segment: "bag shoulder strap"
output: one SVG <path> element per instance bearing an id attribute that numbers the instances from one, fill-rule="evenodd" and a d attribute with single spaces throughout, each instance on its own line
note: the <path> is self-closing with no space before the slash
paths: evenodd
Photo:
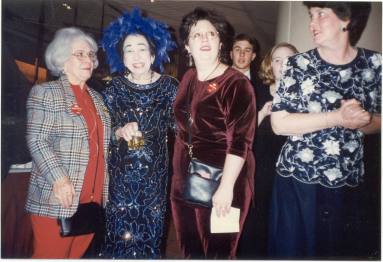
<path id="1" fill-rule="evenodd" d="M 188 139 L 188 144 L 187 144 L 189 151 L 188 151 L 190 158 L 193 158 L 193 154 L 192 149 L 193 148 L 192 141 L 192 137 L 191 130 L 193 122 L 193 120 L 191 114 L 191 101 L 192 97 L 191 92 L 192 85 L 193 85 L 195 81 L 195 75 L 194 75 L 189 82 L 187 92 L 187 113 L 188 121 L 187 119 Z"/>

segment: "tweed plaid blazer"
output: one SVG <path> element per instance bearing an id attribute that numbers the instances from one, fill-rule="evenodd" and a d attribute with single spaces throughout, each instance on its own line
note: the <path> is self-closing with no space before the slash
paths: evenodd
<path id="1" fill-rule="evenodd" d="M 84 117 L 72 111 L 72 106 L 77 102 L 67 77 L 63 76 L 56 81 L 48 82 L 32 87 L 27 102 L 27 142 L 32 158 L 32 169 L 25 210 L 33 214 L 55 218 L 60 217 L 71 217 L 76 211 L 79 203 L 79 199 L 89 158 L 88 131 Z M 103 124 L 104 134 L 105 176 L 103 192 L 103 205 L 105 206 L 108 195 L 108 186 L 109 178 L 107 174 L 107 160 L 110 137 L 110 127 L 111 123 L 109 113 L 103 102 L 101 95 L 89 87 L 90 95 Z M 63 208 L 53 193 L 53 183 L 64 176 L 68 177 L 74 186 L 75 192 L 73 203 L 70 208 Z"/>

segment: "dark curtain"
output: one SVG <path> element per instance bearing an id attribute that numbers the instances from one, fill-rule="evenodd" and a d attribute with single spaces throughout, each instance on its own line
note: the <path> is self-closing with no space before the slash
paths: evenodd
<path id="1" fill-rule="evenodd" d="M 8 173 L 11 164 L 19 164 L 29 162 L 31 159 L 26 144 L 25 136 L 26 126 L 26 107 L 25 107 L 27 96 L 32 85 L 19 70 L 9 49 L 3 41 L 2 48 L 2 67 L 1 90 L 2 120 L 1 126 L 2 130 L 1 135 L 1 150 L 2 154 L 1 161 L 2 170 L 1 171 L 2 181 Z"/>

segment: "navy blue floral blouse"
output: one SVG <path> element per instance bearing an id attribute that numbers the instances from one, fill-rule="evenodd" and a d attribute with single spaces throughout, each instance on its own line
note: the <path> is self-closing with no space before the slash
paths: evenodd
<path id="1" fill-rule="evenodd" d="M 283 77 L 279 83 L 279 87 L 273 101 L 272 112 L 284 110 L 290 113 L 305 113 L 328 112 L 339 109 L 342 99 L 350 99 L 354 98 L 359 101 L 364 109 L 371 113 L 381 113 L 381 95 L 382 59 L 381 54 L 369 50 L 358 48 L 357 57 L 350 63 L 343 65 L 336 65 L 330 64 L 321 59 L 317 50 L 315 49 L 290 57 L 283 66 Z M 289 136 L 281 151 L 276 166 L 278 174 L 285 177 L 292 176 L 301 182 L 311 184 L 318 183 L 326 187 L 333 188 L 344 186 L 357 186 L 363 179 L 364 172 L 363 159 L 363 142 L 364 134 L 360 131 L 337 126 L 298 136 Z"/>

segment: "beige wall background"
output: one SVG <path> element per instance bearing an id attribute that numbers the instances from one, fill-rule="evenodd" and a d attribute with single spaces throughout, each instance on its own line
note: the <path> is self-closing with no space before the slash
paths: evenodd
<path id="1" fill-rule="evenodd" d="M 277 28 L 276 43 L 282 42 L 283 41 L 291 43 L 297 47 L 300 52 L 306 51 L 315 47 L 312 40 L 308 27 L 309 27 L 309 20 L 308 11 L 301 1 L 289 1 L 287 2 L 281 2 L 279 8 L 279 16 Z M 372 6 L 370 16 L 366 27 L 357 45 L 358 47 L 362 47 L 382 53 L 382 2 L 372 2 Z"/>

